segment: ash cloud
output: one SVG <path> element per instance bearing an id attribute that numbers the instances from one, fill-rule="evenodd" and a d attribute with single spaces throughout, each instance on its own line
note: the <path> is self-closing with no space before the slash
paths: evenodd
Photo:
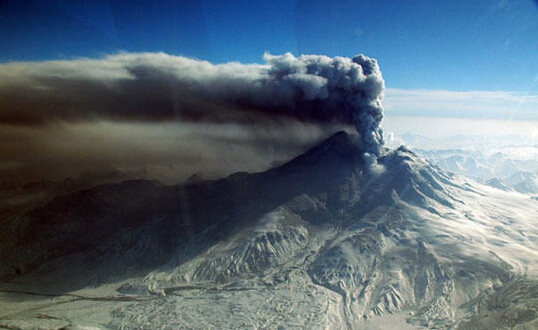
<path id="1" fill-rule="evenodd" d="M 272 121 L 284 121 L 347 126 L 353 126 L 362 138 L 364 151 L 378 156 L 383 140 L 380 124 L 383 116 L 381 102 L 385 83 L 376 61 L 360 54 L 352 58 L 311 55 L 296 57 L 289 53 L 277 56 L 264 54 L 265 64 L 242 64 L 238 63 L 212 64 L 208 62 L 160 53 L 122 53 L 99 59 L 81 59 L 68 61 L 20 62 L 0 64 L 0 124 L 15 126 L 44 126 L 60 122 L 76 123 L 96 121 L 209 123 L 219 123 L 252 125 Z"/>
<path id="2" fill-rule="evenodd" d="M 383 141 L 380 125 L 382 117 L 381 101 L 384 83 L 376 61 L 361 55 L 351 58 L 306 55 L 298 57 L 288 54 L 277 56 L 264 54 L 265 64 L 250 64 L 232 63 L 219 64 L 160 53 L 122 53 L 98 59 L 82 59 L 63 61 L 0 63 L 0 184 L 4 181 L 25 182 L 43 180 L 57 180 L 95 170 L 113 170 L 136 171 L 145 167 L 151 176 L 167 183 L 180 182 L 196 172 L 216 178 L 238 171 L 257 171 L 264 170 L 298 155 L 340 129 L 355 130 L 361 135 L 366 160 L 374 160 Z"/>
<path id="3" fill-rule="evenodd" d="M 117 170 L 125 172 L 137 172 L 144 168 L 149 178 L 172 184 L 182 182 L 193 174 L 197 174 L 207 179 L 216 179 L 240 171 L 254 172 L 264 170 L 284 162 L 304 152 L 341 128 L 294 122 L 272 123 L 257 125 L 227 123 L 223 124 L 166 122 L 140 124 L 123 122 L 98 121 L 97 122 L 65 123 L 53 125 L 27 126 L 0 125 L 0 192 L 3 182 L 19 185 L 34 181 L 48 180 L 59 181 L 70 177 L 75 178 L 86 172 L 108 173 Z"/>

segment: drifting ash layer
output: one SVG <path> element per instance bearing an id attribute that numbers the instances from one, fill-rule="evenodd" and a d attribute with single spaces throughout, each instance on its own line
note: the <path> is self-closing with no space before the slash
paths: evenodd
<path id="1" fill-rule="evenodd" d="M 81 296 L 104 294 L 148 296 L 153 298 L 142 302 L 108 302 L 99 305 L 99 313 L 90 312 L 97 307 L 88 302 L 64 303 L 61 308 L 38 306 L 29 311 L 6 299 L 2 304 L 17 312 L 4 317 L 3 323 L 17 326 L 24 320 L 38 325 L 37 312 L 68 320 L 73 324 L 103 328 L 142 329 L 167 328 L 214 329 L 290 328 L 318 329 L 443 328 L 447 329 L 496 328 L 532 329 L 537 323 L 537 217 L 538 202 L 530 198 L 471 183 L 441 171 L 404 148 L 384 152 L 375 165 L 365 165 L 360 142 L 355 136 L 338 133 L 326 141 L 283 166 L 257 174 L 238 173 L 222 180 L 169 187 L 146 181 L 135 181 L 103 186 L 56 198 L 43 207 L 33 210 L 7 227 L 13 234 L 2 239 L 2 274 L 11 286 L 35 283 L 50 287 L 67 278 L 73 279 L 70 290 L 79 289 Z M 22 274 L 14 275 L 13 269 L 20 269 Z M 21 258 L 16 251 L 25 251 Z"/>

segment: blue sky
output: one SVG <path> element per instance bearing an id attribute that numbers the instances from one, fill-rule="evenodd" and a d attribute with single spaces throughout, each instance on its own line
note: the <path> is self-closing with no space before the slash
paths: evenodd
<path id="1" fill-rule="evenodd" d="M 67 59 L 75 57 L 97 57 L 119 51 L 163 51 L 171 54 L 184 55 L 219 63 L 231 61 L 260 62 L 265 51 L 277 54 L 289 51 L 296 55 L 313 53 L 318 54 L 350 56 L 361 53 L 378 58 L 388 87 L 402 89 L 441 89 L 462 91 L 479 90 L 494 91 L 498 90 L 526 92 L 535 95 L 538 90 L 538 4 L 532 0 L 490 1 L 467 0 L 463 1 L 197 1 L 123 1 L 119 0 L 45 1 L 6 0 L 0 3 L 0 61 Z"/>
<path id="2" fill-rule="evenodd" d="M 77 70 L 85 71 L 89 78 L 108 79 L 124 72 L 106 55 L 121 52 L 162 52 L 221 63 L 233 61 L 245 63 L 263 63 L 263 53 L 319 54 L 350 57 L 362 53 L 378 59 L 385 81 L 384 118 L 381 124 L 390 137 L 406 133 L 427 135 L 474 134 L 524 135 L 531 146 L 538 143 L 538 0 L 450 1 L 423 0 L 307 1 L 231 1 L 187 1 L 61 0 L 51 1 L 0 0 L 0 64 L 0 85 L 4 92 L 0 107 L 11 104 L 24 121 L 26 108 L 20 109 L 21 99 L 32 104 L 32 92 L 18 93 L 34 87 L 31 72 L 41 72 L 54 83 L 76 82 L 69 93 L 60 88 L 37 89 L 36 97 L 49 96 L 61 101 L 81 99 L 91 105 L 107 98 L 88 97 L 94 90 L 90 88 L 78 90 Z M 282 160 L 292 156 L 286 147 L 291 140 L 304 141 L 323 133 L 315 128 L 265 127 L 267 136 L 286 139 L 286 143 L 253 150 L 252 133 L 245 127 L 176 123 L 104 122 L 67 121 L 61 126 L 26 127 L 0 123 L 2 158 L 0 166 L 17 172 L 26 181 L 32 172 L 36 178 L 76 175 L 75 171 L 108 166 L 134 170 L 145 167 L 177 179 L 179 174 L 193 174 L 184 169 L 211 169 L 210 164 L 225 164 L 226 170 L 259 170 L 276 159 Z M 58 119 L 39 103 L 34 114 L 38 117 Z M 235 135 L 241 136 L 243 142 L 221 145 L 213 142 Z M 81 57 L 101 59 L 97 61 L 70 61 Z M 26 63 L 26 61 L 63 60 L 53 63 Z M 203 138 L 209 131 L 219 139 L 209 140 Z M 71 112 L 61 108 L 59 113 L 69 116 Z M 159 54 L 148 54 L 153 58 L 167 57 Z M 54 80 L 56 74 L 68 80 Z M 10 103 L 6 95 L 17 101 Z"/>

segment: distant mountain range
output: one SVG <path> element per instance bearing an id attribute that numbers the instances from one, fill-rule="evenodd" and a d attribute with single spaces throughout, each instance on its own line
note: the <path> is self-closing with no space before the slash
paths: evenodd
<path id="1" fill-rule="evenodd" d="M 488 184 L 494 187 L 506 190 L 507 189 L 526 194 L 538 194 L 538 160 L 531 159 L 525 160 L 513 159 L 500 152 L 487 156 L 483 153 L 479 151 L 473 151 L 461 149 L 439 149 L 425 150 L 417 149 L 418 153 L 446 171 L 472 178 L 479 182 Z"/>

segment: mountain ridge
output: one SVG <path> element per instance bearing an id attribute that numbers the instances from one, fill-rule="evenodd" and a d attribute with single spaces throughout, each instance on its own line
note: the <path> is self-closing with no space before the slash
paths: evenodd
<path id="1" fill-rule="evenodd" d="M 359 139 L 346 133 L 337 133 L 305 153 L 278 167 L 257 173 L 236 173 L 220 180 L 191 182 L 182 185 L 168 186 L 148 181 L 132 181 L 100 186 L 58 197 L 47 204 L 28 213 L 8 233 L 19 233 L 20 240 L 10 245 L 3 240 L 0 255 L 7 263 L 2 266 L 3 280 L 15 284 L 38 282 L 50 286 L 61 281 L 67 291 L 115 282 L 121 295 L 141 294 L 164 298 L 180 310 L 174 319 L 159 316 L 169 313 L 158 299 L 135 305 L 114 317 L 109 326 L 113 328 L 127 322 L 127 328 L 141 328 L 153 314 L 154 326 L 185 326 L 179 320 L 191 320 L 189 326 L 199 329 L 207 328 L 203 321 L 207 317 L 216 328 L 236 328 L 249 319 L 262 328 L 264 318 L 273 318 L 275 327 L 292 327 L 294 318 L 304 320 L 303 328 L 359 328 L 377 318 L 396 317 L 400 328 L 407 324 L 428 328 L 466 329 L 464 325 L 490 317 L 473 309 L 479 301 L 490 301 L 495 296 L 512 295 L 514 303 L 496 307 L 495 311 L 511 311 L 522 306 L 533 307 L 534 300 L 521 300 L 522 294 L 500 290 L 511 285 L 533 288 L 538 272 L 534 261 L 538 261 L 535 216 L 531 211 L 538 201 L 476 184 L 443 171 L 404 147 L 393 150 L 385 149 L 375 163 L 365 161 Z M 189 302 L 193 296 L 208 302 L 217 317 L 207 314 L 209 310 Z M 252 314 L 255 307 L 270 306 L 265 315 Z M 229 304 L 238 307 L 234 316 L 222 309 Z M 215 307 L 210 302 L 216 299 L 226 302 Z M 65 282 L 66 275 L 73 282 L 70 287 Z"/>

